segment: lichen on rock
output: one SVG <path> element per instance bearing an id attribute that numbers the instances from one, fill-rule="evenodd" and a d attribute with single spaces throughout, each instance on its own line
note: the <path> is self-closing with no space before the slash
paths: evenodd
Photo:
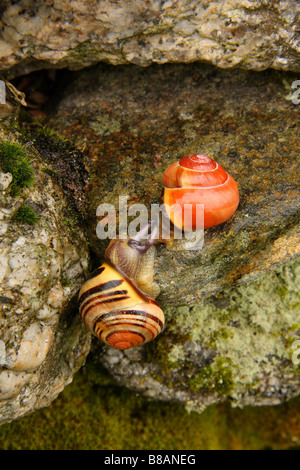
<path id="1" fill-rule="evenodd" d="M 104 348 L 99 359 L 109 370 L 118 383 L 123 384 L 134 390 L 140 390 L 147 396 L 185 403 L 187 409 L 202 412 L 208 405 L 229 399 L 233 406 L 258 405 L 275 405 L 300 394 L 300 369 L 292 359 L 293 351 L 292 344 L 299 339 L 300 324 L 299 317 L 299 300 L 298 291 L 300 268 L 299 258 L 269 273 L 264 275 L 252 282 L 225 291 L 207 301 L 190 306 L 166 307 L 167 328 L 155 342 L 137 350 L 124 353 Z"/>

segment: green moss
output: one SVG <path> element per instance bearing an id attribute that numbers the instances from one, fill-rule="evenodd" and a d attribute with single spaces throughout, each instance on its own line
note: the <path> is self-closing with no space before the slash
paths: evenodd
<path id="1" fill-rule="evenodd" d="M 12 219 L 16 221 L 22 222 L 28 224 L 33 225 L 38 222 L 39 218 L 38 214 L 35 211 L 32 207 L 25 204 L 21 206 L 14 212 Z"/>
<path id="2" fill-rule="evenodd" d="M 49 145 L 52 147 L 56 145 L 58 147 L 67 145 L 71 145 L 71 143 L 69 139 L 65 138 L 62 137 L 58 132 L 51 128 L 45 125 L 41 126 L 36 126 L 34 131 L 36 136 L 36 137 L 40 137 L 44 138 L 49 141 Z"/>
<path id="3" fill-rule="evenodd" d="M 299 398 L 275 407 L 245 407 L 244 409 L 232 408 L 228 402 L 211 406 L 200 415 L 194 412 L 187 413 L 181 404 L 154 401 L 115 385 L 106 371 L 99 370 L 91 361 L 87 361 L 87 365 L 76 374 L 72 384 L 67 386 L 55 401 L 47 408 L 39 410 L 28 416 L 11 423 L 0 426 L 0 449 L 5 450 L 102 450 L 144 450 L 241 449 L 288 448 L 300 444 L 299 423 Z M 208 381 L 212 377 L 208 372 Z"/>
<path id="4" fill-rule="evenodd" d="M 11 187 L 11 192 L 15 195 L 19 194 L 22 188 L 31 186 L 34 182 L 34 172 L 32 166 L 31 160 L 28 156 L 26 152 L 25 148 L 17 143 L 11 142 L 0 142 L 0 164 L 3 171 L 11 173 L 13 177 L 13 181 Z"/>
<path id="5" fill-rule="evenodd" d="M 96 135 L 101 136 L 107 135 L 119 132 L 121 130 L 121 126 L 120 122 L 115 119 L 109 117 L 104 115 L 105 116 L 96 116 L 95 119 L 89 122 L 89 126 L 93 129 L 96 134 Z"/>
<path id="6" fill-rule="evenodd" d="M 77 214 L 69 212 L 68 217 L 65 217 L 62 221 L 62 223 L 71 229 L 76 231 L 79 222 Z"/>
<path id="7" fill-rule="evenodd" d="M 182 333 L 182 332 L 173 330 L 170 328 L 175 321 L 170 320 L 168 323 L 169 329 L 168 331 L 164 332 L 155 340 L 150 342 L 145 345 L 145 361 L 154 361 L 168 374 L 172 370 L 178 368 L 178 359 L 180 362 L 180 354 L 176 354 L 176 349 L 180 349 L 182 344 L 183 344 L 190 339 L 190 333 Z M 163 377 L 158 374 L 157 379 L 158 381 L 162 381 Z"/>
<path id="8" fill-rule="evenodd" d="M 206 391 L 204 390 L 214 391 L 220 395 L 228 395 L 233 386 L 232 370 L 231 361 L 228 359 L 221 358 L 219 357 L 210 365 L 201 368 L 195 377 L 191 381 L 191 389 L 195 391 L 200 391 L 198 390 Z"/>

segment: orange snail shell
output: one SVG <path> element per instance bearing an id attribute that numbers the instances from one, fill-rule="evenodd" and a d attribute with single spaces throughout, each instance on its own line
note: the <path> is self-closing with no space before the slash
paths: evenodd
<path id="1" fill-rule="evenodd" d="M 78 299 L 80 314 L 87 328 L 101 340 L 115 349 L 127 349 L 149 341 L 156 337 L 162 330 L 164 323 L 164 316 L 163 312 L 153 299 L 148 297 L 140 291 L 134 283 L 124 274 L 118 271 L 116 267 L 104 262 L 92 275 L 81 288 Z"/>
<path id="2" fill-rule="evenodd" d="M 171 165 L 165 172 L 163 176 L 164 194 L 164 202 L 166 209 L 168 215 L 175 227 L 189 231 L 194 230 L 199 226 L 199 218 L 197 223 L 196 204 L 204 204 L 204 228 L 208 228 L 222 223 L 229 219 L 237 209 L 239 202 L 239 193 L 237 185 L 233 178 L 216 162 L 211 158 L 201 154 L 188 156 L 178 162 Z M 186 206 L 185 210 L 190 211 L 190 218 L 191 224 L 183 227 L 184 217 L 184 212 L 173 210 L 170 207 L 175 204 L 182 206 L 186 204 L 192 205 L 190 207 Z"/>

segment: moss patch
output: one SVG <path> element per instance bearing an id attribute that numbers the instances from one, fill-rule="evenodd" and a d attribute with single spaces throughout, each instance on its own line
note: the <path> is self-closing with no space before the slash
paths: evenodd
<path id="1" fill-rule="evenodd" d="M 32 166 L 31 160 L 28 156 L 24 147 L 17 143 L 11 142 L 0 142 L 0 164 L 3 171 L 11 173 L 13 177 L 13 181 L 11 187 L 11 191 L 13 195 L 18 195 L 23 187 L 27 187 L 31 186 L 34 182 L 34 174 Z"/>
<path id="2" fill-rule="evenodd" d="M 72 384 L 66 387 L 55 402 L 48 407 L 12 423 L 0 426 L 0 448 L 4 450 L 28 449 L 55 450 L 103 449 L 108 450 L 145 450 L 239 449 L 288 448 L 300 444 L 299 411 L 300 400 L 296 399 L 276 407 L 261 407 L 255 408 L 247 407 L 243 409 L 231 408 L 229 402 L 211 406 L 200 415 L 194 412 L 187 413 L 182 405 L 153 401 L 133 392 L 120 388 L 113 384 L 107 373 L 96 370 L 94 365 L 88 361 L 86 367 L 77 373 Z"/>
<path id="3" fill-rule="evenodd" d="M 54 182 L 58 184 L 62 189 L 68 201 L 69 208 L 68 215 L 72 218 L 78 216 L 79 212 L 83 218 L 85 216 L 86 198 L 84 189 L 88 181 L 89 173 L 87 169 L 89 165 L 87 157 L 67 139 L 61 138 L 59 134 L 46 126 L 41 127 L 31 126 L 24 131 L 26 138 L 31 140 L 45 163 L 44 172 L 50 175 Z"/>
<path id="4" fill-rule="evenodd" d="M 231 366 L 229 360 L 227 365 L 226 361 L 221 358 L 217 358 L 215 362 L 211 365 L 206 366 L 201 368 L 198 373 L 191 381 L 191 390 L 214 391 L 221 395 L 228 395 L 233 387 L 232 374 Z"/>
<path id="5" fill-rule="evenodd" d="M 22 222 L 28 224 L 33 225 L 38 222 L 39 218 L 38 214 L 35 211 L 32 207 L 25 204 L 24 204 L 18 208 L 14 213 L 12 219 L 16 221 Z"/>

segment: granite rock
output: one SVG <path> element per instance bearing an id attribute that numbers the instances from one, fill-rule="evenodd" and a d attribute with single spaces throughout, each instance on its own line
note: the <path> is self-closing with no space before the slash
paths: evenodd
<path id="1" fill-rule="evenodd" d="M 76 312 L 76 294 L 88 271 L 89 254 L 84 232 L 78 227 L 75 233 L 68 222 L 71 218 L 68 202 L 62 190 L 51 177 L 51 167 L 44 161 L 32 142 L 16 131 L 14 121 L 1 121 L 0 147 L 2 165 L 6 165 L 8 156 L 3 159 L 2 152 L 5 144 L 14 145 L 13 150 L 16 154 L 14 165 L 18 165 L 18 148 L 30 163 L 34 176 L 34 183 L 17 190 L 15 185 L 18 172 L 13 167 L 10 184 L 0 191 L 0 312 L 0 423 L 9 422 L 50 404 L 72 379 L 74 374 L 84 362 L 90 347 L 90 336 L 83 326 Z"/>
<path id="2" fill-rule="evenodd" d="M 78 0 L 71 2 L 64 0 L 37 2 L 33 0 L 20 0 L 15 2 L 3 1 L 1 9 L 0 66 L 1 70 L 10 70 L 12 76 L 43 68 L 64 68 L 79 69 L 102 61 L 114 64 L 126 64 L 131 63 L 144 66 L 154 63 L 206 61 L 223 68 L 231 68 L 237 66 L 258 70 L 270 68 L 299 71 L 299 33 L 297 29 L 298 5 L 294 0 L 287 0 L 279 2 L 255 0 L 217 0 L 211 1 L 183 0 L 179 1 L 169 0 L 146 0 L 138 2 L 125 0 L 109 1 L 88 1 Z"/>

